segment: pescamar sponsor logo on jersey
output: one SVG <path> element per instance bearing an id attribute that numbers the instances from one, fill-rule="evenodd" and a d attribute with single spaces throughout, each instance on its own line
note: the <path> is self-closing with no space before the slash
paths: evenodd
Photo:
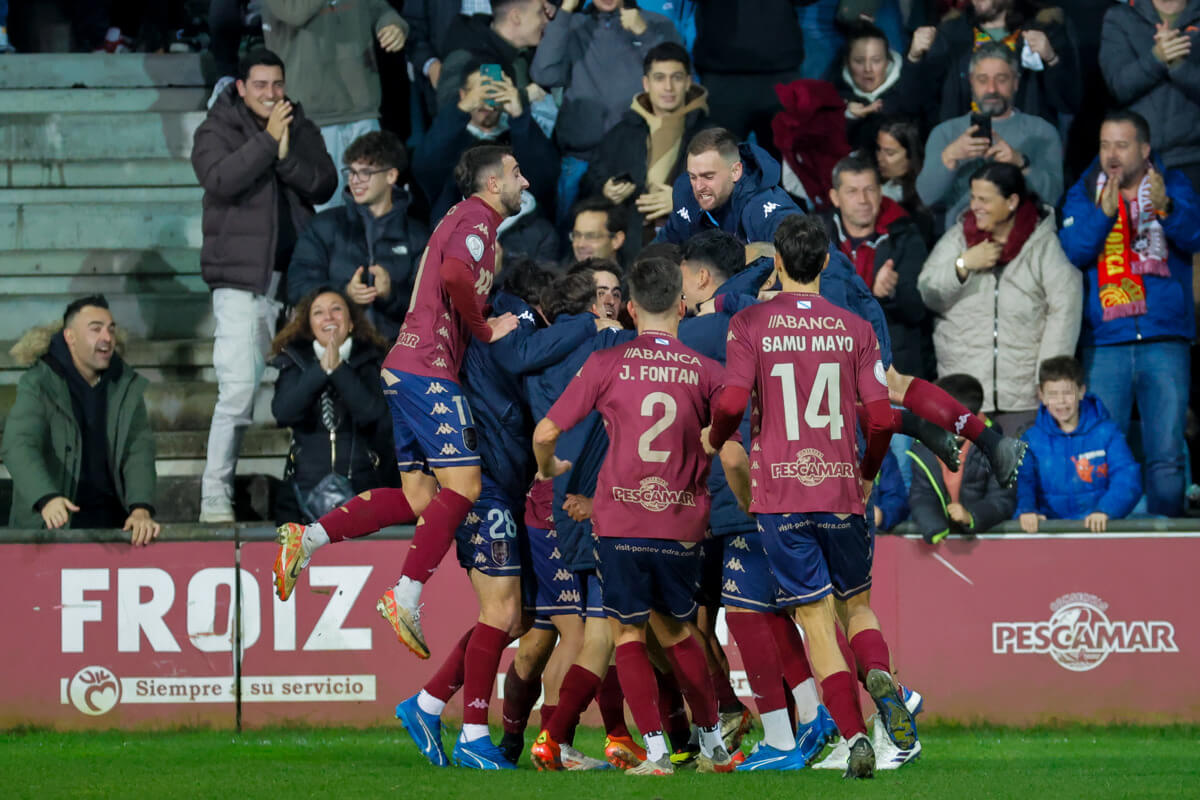
<path id="1" fill-rule="evenodd" d="M 635 503 L 652 512 L 662 511 L 674 505 L 695 507 L 694 493 L 683 490 L 671 490 L 664 479 L 656 477 L 646 477 L 641 480 L 639 487 L 633 488 L 612 487 L 612 496 L 617 502 Z"/>
<path id="2" fill-rule="evenodd" d="M 1112 621 L 1107 616 L 1108 604 L 1096 596 L 1088 593 L 1069 593 L 1050 603 L 1050 617 L 1047 621 L 1027 622 L 994 622 L 992 626 L 993 654 L 1047 654 L 1064 669 L 1080 672 L 1095 669 L 1112 653 L 1178 653 L 1179 649 L 1175 642 L 1175 628 L 1171 622 L 1162 620 Z"/>
<path id="3" fill-rule="evenodd" d="M 829 478 L 856 478 L 856 471 L 854 465 L 848 462 L 834 462 L 826 461 L 822 452 L 814 448 L 805 448 L 798 453 L 795 461 L 770 464 L 771 478 L 797 478 L 803 485 L 811 487 L 817 486 Z"/>

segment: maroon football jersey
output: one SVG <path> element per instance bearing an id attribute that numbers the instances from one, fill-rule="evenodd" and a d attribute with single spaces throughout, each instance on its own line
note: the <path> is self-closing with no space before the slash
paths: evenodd
<path id="1" fill-rule="evenodd" d="M 452 207 L 435 228 L 421 260 L 409 308 L 396 341 L 384 362 L 383 367 L 413 374 L 457 382 L 462 359 L 471 336 L 470 329 L 452 305 L 440 275 L 440 266 L 446 259 L 453 258 L 467 264 L 475 277 L 476 300 L 482 312 L 494 279 L 496 231 L 501 216 L 480 198 L 472 196 Z"/>
<path id="2" fill-rule="evenodd" d="M 752 390 L 752 445 L 751 450 L 752 512 L 770 513 L 815 512 L 864 514 L 860 483 L 860 456 L 856 434 L 856 404 L 888 399 L 888 389 L 877 340 L 868 322 L 812 293 L 781 293 L 771 300 L 742 310 L 732 318 L 726 343 L 726 384 Z"/>
<path id="3" fill-rule="evenodd" d="M 583 419 L 594 408 L 602 415 L 611 445 L 598 477 L 593 506 L 593 528 L 597 536 L 662 539 L 698 542 L 706 535 L 710 502 L 706 483 L 711 463 L 701 444 L 700 431 L 710 423 L 712 406 L 723 384 L 720 364 L 693 351 L 667 333 L 647 331 L 628 343 L 593 353 L 546 416 L 565 431 Z"/>

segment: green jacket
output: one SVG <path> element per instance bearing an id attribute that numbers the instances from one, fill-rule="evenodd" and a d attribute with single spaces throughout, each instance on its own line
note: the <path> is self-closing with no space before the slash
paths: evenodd
<path id="1" fill-rule="evenodd" d="M 319 127 L 379 118 L 382 95 L 374 38 L 382 28 L 395 23 L 408 32 L 408 25 L 386 0 L 355 0 L 351 2 L 331 2 L 327 0 L 265 0 L 262 10 L 265 45 L 283 60 L 286 66 L 286 80 L 289 97 L 302 103 L 309 118 Z"/>
<path id="2" fill-rule="evenodd" d="M 15 401 L 6 421 L 0 453 L 13 478 L 13 499 L 9 525 L 14 528 L 41 529 L 45 522 L 33 504 L 49 495 L 62 495 L 74 500 L 81 468 L 82 434 L 74 413 L 67 382 L 42 356 L 20 379 Z M 144 398 L 147 381 L 114 355 L 110 370 L 119 365 L 119 375 L 107 385 L 107 433 L 109 461 L 118 495 L 126 509 L 135 504 L 153 505 L 156 487 L 155 446 Z"/>

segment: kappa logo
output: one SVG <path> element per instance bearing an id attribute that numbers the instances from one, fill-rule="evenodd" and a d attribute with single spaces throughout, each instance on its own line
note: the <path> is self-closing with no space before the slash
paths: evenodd
<path id="1" fill-rule="evenodd" d="M 734 332 L 732 330 L 728 332 L 727 337 L 727 342 L 730 341 L 736 341 L 736 337 Z"/>
<path id="2" fill-rule="evenodd" d="M 409 251 L 407 244 L 403 243 L 396 245 L 391 248 L 393 254 L 398 255 L 407 255 Z"/>
<path id="3" fill-rule="evenodd" d="M 441 319 L 445 321 L 450 321 L 451 319 L 450 314 L 446 312 L 442 312 Z"/>
<path id="4" fill-rule="evenodd" d="M 473 511 L 468 513 L 465 519 L 465 523 L 473 525 L 478 525 L 482 520 L 480 516 Z M 472 543 L 478 543 L 477 541 Z"/>
<path id="5" fill-rule="evenodd" d="M 957 418 L 954 425 L 955 433 L 962 436 L 963 431 L 971 418 L 971 414 L 965 413 Z"/>
<path id="6" fill-rule="evenodd" d="M 488 709 L 488 703 L 486 699 L 480 698 L 475 698 L 467 704 L 469 707 L 477 709 Z"/>
<path id="7" fill-rule="evenodd" d="M 453 434 L 457 432 L 453 427 L 448 424 L 443 422 L 438 426 L 436 433 L 439 435 Z"/>
<path id="8" fill-rule="evenodd" d="M 446 393 L 448 391 L 442 383 L 435 381 L 430 384 L 425 393 L 425 395 Z"/>
<path id="9" fill-rule="evenodd" d="M 992 624 L 993 654 L 1049 654 L 1055 662 L 1065 669 L 1078 672 L 1094 669 L 1104 662 L 1110 654 L 1157 653 L 1178 653 L 1179 649 L 1175 642 L 1175 629 L 1172 623 L 1164 620 L 1110 621 L 1106 613 L 1109 606 L 1097 596 L 1087 593 L 1071 593 L 1061 597 L 1050 604 L 1051 615 L 1048 621 L 1028 622 L 996 622 Z"/>
<path id="10" fill-rule="evenodd" d="M 686 221 L 690 223 L 691 222 L 690 215 L 686 207 L 680 207 L 676 212 L 677 216 L 678 215 Z"/>
<path id="11" fill-rule="evenodd" d="M 531 311 L 525 310 L 519 316 L 518 314 L 518 319 L 527 321 L 532 324 L 536 324 L 536 320 L 534 316 Z"/>
<path id="12" fill-rule="evenodd" d="M 761 444 L 757 441 L 752 444 L 752 452 L 761 452 Z"/>
<path id="13" fill-rule="evenodd" d="M 760 464 L 758 460 L 754 460 L 750 465 L 750 469 L 755 470 L 759 469 L 760 468 Z"/>
<path id="14" fill-rule="evenodd" d="M 432 414 L 438 415 L 442 415 L 451 413 L 451 409 L 443 403 L 439 402 L 433 406 L 432 410 Z"/>
<path id="15" fill-rule="evenodd" d="M 122 690 L 120 681 L 111 670 L 102 666 L 88 666 L 80 670 L 70 679 L 67 689 L 67 695 L 72 704 L 81 712 L 90 716 L 97 716 L 107 713 L 120 702 Z"/>
<path id="16" fill-rule="evenodd" d="M 853 478 L 857 476 L 855 465 L 849 462 L 832 462 L 826 461 L 823 453 L 815 448 L 805 448 L 798 453 L 795 462 L 772 463 L 770 473 L 772 478 L 797 478 L 803 485 L 811 487 L 819 485 L 829 478 Z"/>
<path id="17" fill-rule="evenodd" d="M 479 564 L 483 564 L 487 562 L 486 556 L 482 553 L 476 553 L 474 560 L 474 563 Z"/>
<path id="18" fill-rule="evenodd" d="M 573 576 L 570 571 L 560 568 L 555 573 L 553 580 L 559 582 L 570 581 Z"/>
<path id="19" fill-rule="evenodd" d="M 494 278 L 493 273 L 487 270 L 482 270 L 474 285 L 477 294 L 484 295 L 488 294 L 492 287 Z"/>
<path id="20" fill-rule="evenodd" d="M 740 589 L 737 583 L 731 579 L 727 579 L 723 585 L 724 592 L 732 594 L 740 594 Z"/>
<path id="21" fill-rule="evenodd" d="M 763 206 L 764 218 L 767 218 L 772 213 L 780 207 L 778 203 L 772 202 L 766 202 Z"/>
<path id="22" fill-rule="evenodd" d="M 436 333 L 440 336 L 445 337 L 449 337 L 449 332 L 447 328 L 442 326 L 437 329 Z"/>
<path id="23" fill-rule="evenodd" d="M 478 534 L 476 534 L 471 537 L 469 543 L 474 546 L 477 546 L 484 543 L 484 540 L 482 536 Z"/>
<path id="24" fill-rule="evenodd" d="M 481 222 L 472 227 L 485 235 L 489 234 L 489 230 L 486 224 Z"/>
<path id="25" fill-rule="evenodd" d="M 549 557 L 552 560 L 561 560 L 562 555 L 559 549 L 555 547 L 550 554 Z"/>
<path id="26" fill-rule="evenodd" d="M 746 551 L 751 550 L 744 536 L 737 536 L 730 542 L 730 546 L 734 548 Z"/>
<path id="27" fill-rule="evenodd" d="M 445 368 L 448 366 L 446 360 L 440 357 L 433 360 L 433 366 L 440 368 Z"/>
<path id="28" fill-rule="evenodd" d="M 455 455 L 459 455 L 460 451 L 453 445 L 448 443 L 441 448 L 440 455 L 446 456 Z"/>
<path id="29" fill-rule="evenodd" d="M 558 603 L 577 603 L 581 602 L 580 592 L 577 590 L 564 590 L 559 592 L 558 599 Z"/>
<path id="30" fill-rule="evenodd" d="M 737 572 L 745 572 L 745 569 L 739 558 L 733 557 L 725 565 L 727 569 Z"/>
<path id="31" fill-rule="evenodd" d="M 676 505 L 691 507 L 695 507 L 695 497 L 693 493 L 685 490 L 671 490 L 666 481 L 661 478 L 651 476 L 643 478 L 637 488 L 612 487 L 612 498 L 618 502 L 635 503 L 652 512 L 659 512 Z"/>

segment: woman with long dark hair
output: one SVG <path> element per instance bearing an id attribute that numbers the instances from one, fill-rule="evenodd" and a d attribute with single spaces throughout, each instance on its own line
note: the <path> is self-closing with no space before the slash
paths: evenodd
<path id="1" fill-rule="evenodd" d="M 279 425 L 292 428 L 292 445 L 288 461 L 285 486 L 277 501 L 276 515 L 279 521 L 311 521 L 358 492 L 381 486 L 397 485 L 390 419 L 378 376 L 388 344 L 375 330 L 359 305 L 350 302 L 340 290 L 322 287 L 305 296 L 296 306 L 291 318 L 272 343 L 273 363 L 279 370 L 271 409 Z"/>
<path id="2" fill-rule="evenodd" d="M 900 204 L 914 220 L 927 246 L 932 246 L 935 236 L 935 228 L 933 216 L 922 202 L 916 190 L 916 179 L 923 165 L 925 141 L 919 126 L 913 119 L 902 116 L 891 116 L 881 120 L 874 142 L 874 158 L 882 183 L 882 195 Z"/>
<path id="3" fill-rule="evenodd" d="M 995 161 L 984 165 L 971 176 L 969 210 L 941 237 L 923 268 L 917 285 L 928 308 L 938 315 L 934 324 L 934 344 L 939 374 L 965 373 L 977 379 L 984 387 L 983 410 L 1015 436 L 1032 422 L 1038 408 L 1037 371 L 1041 362 L 1050 357 L 1074 354 L 1081 323 L 1082 276 L 1067 259 L 1059 242 L 1053 208 L 1041 205 L 1036 195 L 1028 190 L 1020 167 Z"/>

